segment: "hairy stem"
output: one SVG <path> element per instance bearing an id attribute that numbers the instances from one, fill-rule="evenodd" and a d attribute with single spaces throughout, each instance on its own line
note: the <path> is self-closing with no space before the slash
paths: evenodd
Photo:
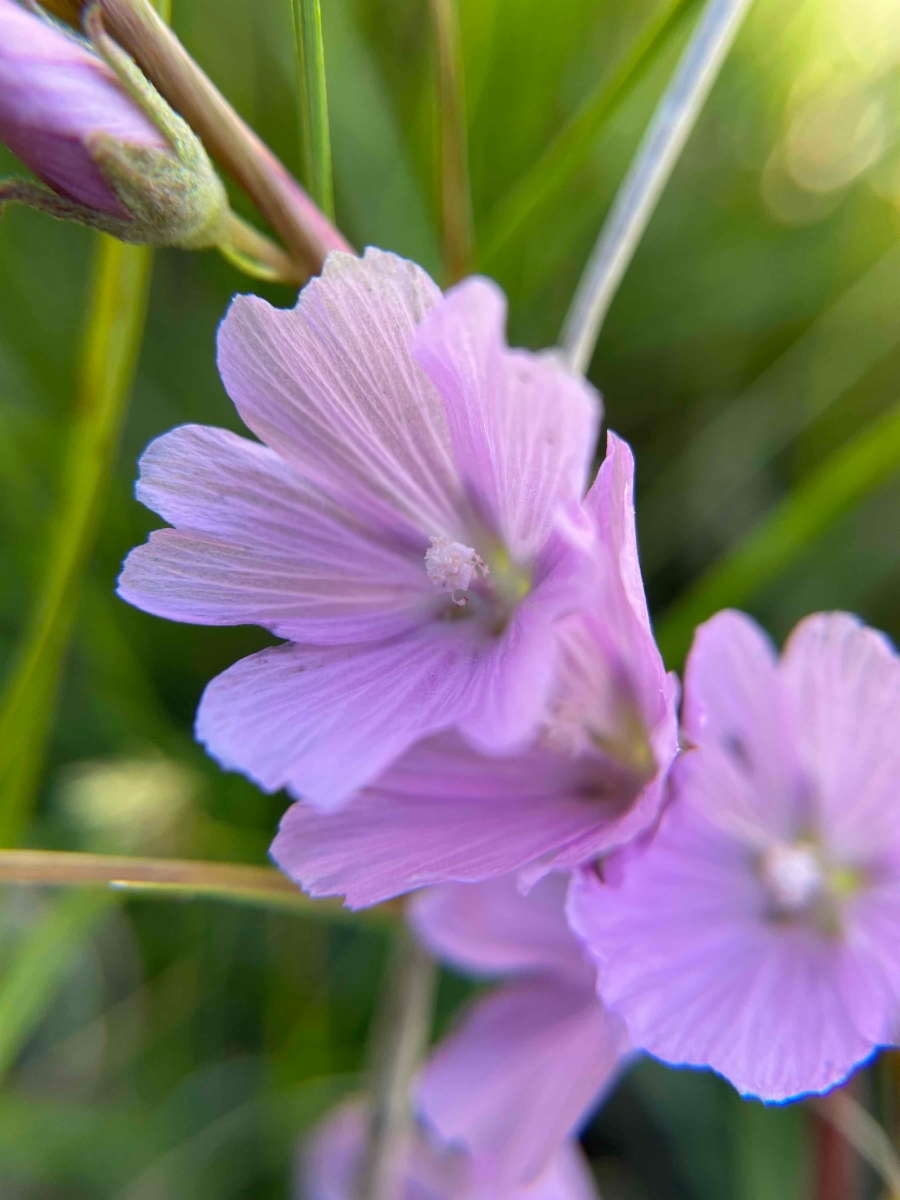
<path id="1" fill-rule="evenodd" d="M 563 326 L 560 345 L 573 369 L 584 374 L 589 365 L 603 322 L 622 279 L 750 5 L 750 0 L 710 0 L 644 135 L 638 151 L 622 183 L 584 271 Z"/>
<path id="2" fill-rule="evenodd" d="M 107 28 L 119 44 L 128 51 L 157 90 L 189 124 L 215 160 L 238 181 L 270 223 L 306 275 L 319 273 L 329 250 L 350 250 L 350 246 L 276 157 L 239 116 L 146 0 L 100 0 Z"/>
<path id="3" fill-rule="evenodd" d="M 410 1089 L 420 1060 L 428 1044 L 431 1029 L 437 969 L 435 962 L 405 925 L 397 930 L 373 1038 L 370 1127 L 357 1185 L 356 1200 L 397 1200 L 412 1123 Z"/>

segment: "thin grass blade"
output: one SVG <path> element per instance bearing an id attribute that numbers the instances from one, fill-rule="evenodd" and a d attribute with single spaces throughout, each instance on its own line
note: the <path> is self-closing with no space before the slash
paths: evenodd
<path id="1" fill-rule="evenodd" d="M 294 33 L 297 50 L 302 154 L 304 167 L 304 181 L 316 203 L 331 221 L 334 217 L 333 176 L 320 0 L 293 0 Z"/>
<path id="2" fill-rule="evenodd" d="M 674 41 L 687 16 L 699 6 L 699 0 L 668 0 L 652 18 L 636 42 L 608 80 L 602 80 L 544 152 L 496 205 L 486 220 L 479 236 L 479 262 L 486 269 L 511 242 L 532 214 L 561 195 L 572 179 L 586 164 L 604 128 Z"/>
<path id="3" fill-rule="evenodd" d="M 719 560 L 678 600 L 657 625 L 657 638 L 666 662 L 673 666 L 681 662 L 688 649 L 696 626 L 722 608 L 742 605 L 781 575 L 814 540 L 822 535 L 841 516 L 900 468 L 900 403 L 844 445 L 767 514 L 734 549 Z"/>
<path id="4" fill-rule="evenodd" d="M 472 204 L 469 179 L 463 73 L 458 12 L 455 0 L 431 0 L 438 74 L 438 112 L 443 248 L 446 282 L 451 285 L 471 272 L 473 254 Z"/>
<path id="5" fill-rule="evenodd" d="M 100 234 L 82 365 L 80 405 L 69 441 L 57 515 L 48 539 L 43 576 L 12 673 L 0 699 L 0 844 L 13 844 L 27 823 L 48 740 L 57 693 L 77 607 L 78 592 L 95 535 L 143 337 L 153 252 L 146 247 L 126 245 Z"/>

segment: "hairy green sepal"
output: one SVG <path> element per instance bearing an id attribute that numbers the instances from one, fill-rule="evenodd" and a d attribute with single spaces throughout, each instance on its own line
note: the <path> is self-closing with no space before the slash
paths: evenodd
<path id="1" fill-rule="evenodd" d="M 101 230 L 125 242 L 176 247 L 193 250 L 216 247 L 229 240 L 230 211 L 225 188 L 199 139 L 145 78 L 130 56 L 105 33 L 96 5 L 86 17 L 86 26 L 96 52 L 112 69 L 122 85 L 170 144 L 164 148 L 129 144 L 101 131 L 87 137 L 85 147 L 129 217 L 120 218 L 92 209 L 61 196 L 42 184 L 16 179 L 0 182 L 0 204 L 22 202 L 60 219 L 73 220 Z"/>

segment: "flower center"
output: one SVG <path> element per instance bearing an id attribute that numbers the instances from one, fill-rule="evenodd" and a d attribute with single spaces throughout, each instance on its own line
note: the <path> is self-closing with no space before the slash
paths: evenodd
<path id="1" fill-rule="evenodd" d="M 762 857 L 760 867 L 762 879 L 776 912 L 785 915 L 795 915 L 807 910 L 819 899 L 827 884 L 826 872 L 814 846 L 799 842 L 791 845 L 777 844 L 766 850 Z"/>
<path id="2" fill-rule="evenodd" d="M 450 592 L 453 604 L 461 608 L 468 604 L 465 594 L 477 570 L 484 579 L 489 575 L 489 568 L 473 548 L 441 536 L 432 536 L 424 558 L 427 576 L 437 590 Z"/>

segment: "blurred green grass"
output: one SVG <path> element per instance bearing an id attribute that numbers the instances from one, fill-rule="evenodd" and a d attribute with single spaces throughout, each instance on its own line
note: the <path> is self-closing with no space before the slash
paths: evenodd
<path id="1" fill-rule="evenodd" d="M 835 511 L 834 463 L 895 407 L 900 375 L 900 41 L 890 0 L 875 0 L 863 11 L 846 0 L 758 0 L 606 322 L 592 370 L 612 426 L 636 447 L 638 520 L 652 610 L 660 617 L 740 543 L 753 538 L 769 567 L 743 581 L 740 601 L 779 638 L 810 609 L 841 606 L 900 637 L 900 475 L 882 469 Z M 201 902 L 113 899 L 89 921 L 73 899 L 11 888 L 0 894 L 0 1014 L 21 1012 L 21 995 L 38 997 L 0 1090 L 0 1195 L 16 1200 L 220 1200 L 287 1197 L 294 1148 L 304 1129 L 357 1081 L 385 948 L 384 933 Z M 221 774 L 191 742 L 192 712 L 209 677 L 271 640 L 263 632 L 176 626 L 125 607 L 112 593 L 122 556 L 158 522 L 131 498 L 136 458 L 151 437 L 185 420 L 239 427 L 214 370 L 214 333 L 231 295 L 249 285 L 215 256 L 157 254 L 146 339 L 122 445 L 77 618 L 30 846 L 96 850 L 102 801 L 86 824 L 65 797 L 72 764 L 171 760 L 190 781 L 165 833 L 167 853 L 262 863 L 285 799 L 263 796 L 239 776 Z M 21 210 L 9 211 L 0 225 L 0 666 L 6 672 L 39 575 L 72 407 L 93 237 Z M 428 7 L 422 0 L 325 0 L 323 12 L 338 221 L 354 245 L 377 244 L 414 257 L 439 277 L 433 64 Z M 477 250 L 491 250 L 506 199 L 598 87 L 609 81 L 669 0 L 556 0 L 550 16 L 545 0 L 460 0 Z M 713 1077 L 642 1063 L 628 1075 L 586 1137 L 607 1200 L 801 1200 L 810 1183 L 804 1114 L 743 1105 Z M 509 294 L 511 338 L 533 348 L 553 344 L 582 264 L 687 30 L 683 23 L 559 186 L 483 261 Z M 295 171 L 300 169 L 290 0 L 175 0 L 174 24 L 188 46 L 252 124 Z M 800 497 L 803 535 L 772 569 L 771 514 Z M 469 986 L 448 974 L 441 985 L 439 1024 L 447 1021 Z M 156 854 L 160 829 L 151 821 L 132 829 L 126 850 Z M 111 811 L 103 849 L 123 836 Z M 275 304 L 292 302 L 286 290 L 261 288 Z"/>

